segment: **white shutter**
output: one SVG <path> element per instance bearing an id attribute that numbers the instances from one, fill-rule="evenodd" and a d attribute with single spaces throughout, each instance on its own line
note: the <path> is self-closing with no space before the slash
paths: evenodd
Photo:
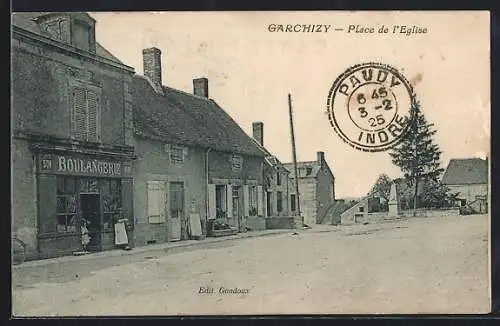
<path id="1" fill-rule="evenodd" d="M 160 223 L 160 210 L 159 201 L 160 203 L 159 196 L 159 191 L 158 182 L 154 181 L 147 181 L 147 200 L 148 206 L 147 210 L 148 218 L 149 223 Z"/>
<path id="2" fill-rule="evenodd" d="M 209 216 L 206 218 L 211 219 L 215 219 L 216 217 L 216 193 L 215 184 L 208 184 L 208 202 L 209 208 L 208 212 Z"/>
<path id="3" fill-rule="evenodd" d="M 166 202 L 165 183 L 157 181 L 148 181 L 147 189 L 148 215 L 148 219 L 149 223 L 162 223 L 165 221 L 166 211 Z"/>
<path id="4" fill-rule="evenodd" d="M 87 91 L 87 98 L 88 120 L 88 140 L 93 141 L 99 141 L 99 125 L 98 127 L 99 119 L 99 99 L 96 93 L 91 91 Z"/>
<path id="5" fill-rule="evenodd" d="M 233 210 L 232 203 L 232 185 L 228 184 L 226 187 L 227 191 L 227 197 L 226 195 L 227 205 L 227 217 L 232 217 L 233 215 L 232 208 Z"/>
<path id="6" fill-rule="evenodd" d="M 257 201 L 258 215 L 260 216 L 264 216 L 263 211 L 264 204 L 263 195 L 263 190 L 262 186 L 257 186 L 257 197 L 258 203 Z"/>
<path id="7" fill-rule="evenodd" d="M 243 193 L 244 199 L 243 197 L 244 207 L 244 216 L 249 216 L 250 205 L 250 200 L 249 187 L 248 185 L 244 185 L 243 188 Z"/>
<path id="8" fill-rule="evenodd" d="M 159 192 L 158 196 L 159 204 L 158 202 L 159 210 L 159 223 L 163 223 L 166 221 L 167 207 L 166 202 L 167 204 L 166 191 L 166 182 L 161 181 L 163 182 L 158 182 L 158 192 Z"/>

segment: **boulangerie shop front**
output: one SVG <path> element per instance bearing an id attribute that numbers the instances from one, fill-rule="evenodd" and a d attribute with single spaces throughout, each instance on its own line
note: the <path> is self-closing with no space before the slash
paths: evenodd
<path id="1" fill-rule="evenodd" d="M 87 250 L 92 252 L 108 250 L 115 248 L 115 223 L 122 218 L 126 219 L 128 238 L 132 241 L 133 223 L 132 208 L 133 196 L 133 185 L 131 160 L 126 155 L 112 154 L 88 154 L 68 152 L 52 152 L 40 152 L 36 155 L 37 159 L 38 244 L 39 258 L 45 258 L 72 254 L 82 250 L 82 237 L 81 226 L 86 223 L 90 240 L 87 246 Z"/>

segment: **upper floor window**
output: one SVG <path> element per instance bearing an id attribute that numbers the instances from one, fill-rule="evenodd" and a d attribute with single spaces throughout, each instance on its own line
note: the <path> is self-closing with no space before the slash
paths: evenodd
<path id="1" fill-rule="evenodd" d="M 277 179 L 277 184 L 278 186 L 281 185 L 281 173 L 279 172 L 278 171 L 276 177 L 277 177 L 276 181 Z"/>
<path id="2" fill-rule="evenodd" d="M 170 160 L 172 164 L 182 164 L 184 161 L 184 147 L 173 145 L 171 146 L 170 147 Z"/>
<path id="3" fill-rule="evenodd" d="M 74 87 L 72 93 L 73 108 L 72 117 L 72 137 L 78 140 L 96 142 L 100 141 L 100 96 L 99 92 L 82 87 Z"/>
<path id="4" fill-rule="evenodd" d="M 231 168 L 233 172 L 238 172 L 242 170 L 243 166 L 243 157 L 239 155 L 233 154 L 235 155 L 231 155 L 230 158 Z"/>
<path id="5" fill-rule="evenodd" d="M 91 36 L 90 29 L 91 29 L 89 25 L 80 21 L 76 20 L 73 25 L 72 31 L 73 37 L 74 46 L 80 49 L 84 50 L 89 51 L 90 47 L 90 34 Z"/>

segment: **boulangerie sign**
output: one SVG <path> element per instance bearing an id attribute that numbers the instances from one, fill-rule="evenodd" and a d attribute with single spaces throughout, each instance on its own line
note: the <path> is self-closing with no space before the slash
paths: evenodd
<path id="1" fill-rule="evenodd" d="M 115 161 L 99 159 L 89 157 L 65 155 L 40 154 L 40 170 L 44 172 L 50 171 L 58 174 L 98 176 L 109 177 L 118 177 L 122 175 L 122 163 Z"/>

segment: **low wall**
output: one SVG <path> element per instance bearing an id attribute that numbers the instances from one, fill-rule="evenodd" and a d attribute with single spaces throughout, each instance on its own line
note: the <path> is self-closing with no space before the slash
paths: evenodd
<path id="1" fill-rule="evenodd" d="M 427 218 L 447 216 L 459 215 L 459 210 L 458 206 L 453 208 L 443 209 L 417 209 L 415 216 L 413 210 L 406 210 L 400 212 L 399 216 L 395 217 L 389 217 L 387 212 L 381 212 L 362 214 L 364 213 L 357 213 L 343 216 L 342 225 L 347 225 L 367 223 L 375 223 L 397 219 L 405 218 L 418 217 L 422 217 Z"/>
<path id="2" fill-rule="evenodd" d="M 458 215 L 460 214 L 460 210 L 457 206 L 452 208 L 442 209 L 431 209 L 433 210 L 417 209 L 414 216 L 414 210 L 406 210 L 401 212 L 401 216 L 404 217 L 414 217 L 412 216 L 421 217 L 436 217 L 447 216 Z"/>
<path id="3" fill-rule="evenodd" d="M 266 228 L 266 218 L 258 216 L 250 216 L 249 218 L 248 216 L 246 223 L 246 227 L 252 231 L 256 231 L 265 230 Z"/>
<path id="4" fill-rule="evenodd" d="M 269 217 L 271 218 L 266 218 L 265 222 L 266 226 L 266 229 L 293 229 L 295 226 L 295 217 Z M 300 217 L 297 222 L 300 223 Z"/>

